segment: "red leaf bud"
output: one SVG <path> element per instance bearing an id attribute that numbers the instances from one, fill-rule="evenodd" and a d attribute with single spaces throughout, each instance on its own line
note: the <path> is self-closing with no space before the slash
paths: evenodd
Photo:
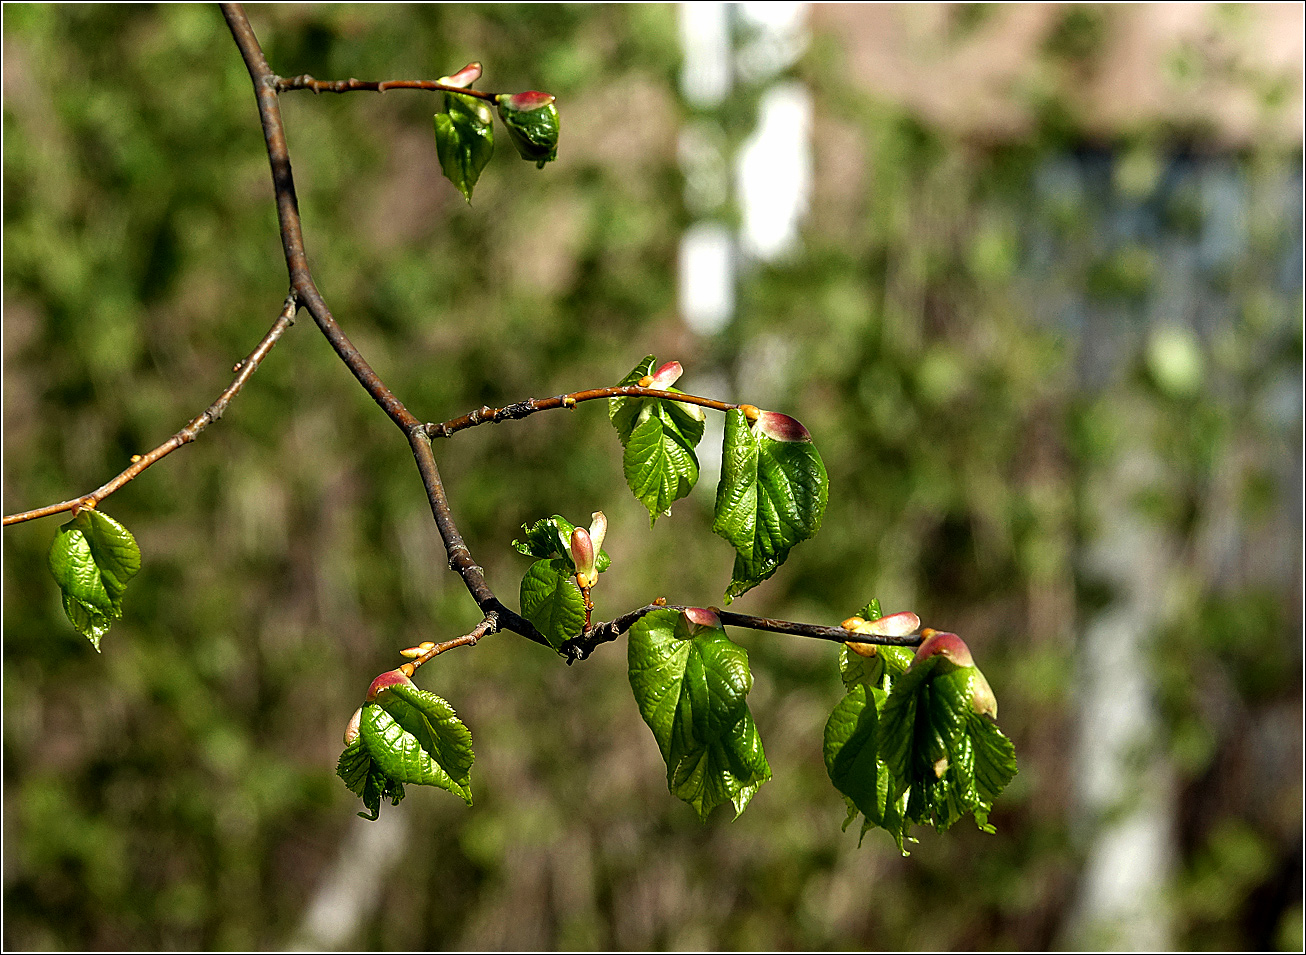
<path id="1" fill-rule="evenodd" d="M 688 608 L 682 612 L 689 622 L 691 635 L 695 635 L 709 629 L 722 629 L 722 624 L 720 618 L 715 610 L 700 608 Z"/>
<path id="2" fill-rule="evenodd" d="M 843 629 L 862 634 L 885 636 L 907 636 L 915 632 L 920 626 L 919 616 L 911 612 L 901 612 L 869 621 L 858 616 L 845 620 L 841 625 Z M 874 656 L 876 652 L 876 645 L 850 642 L 846 645 L 861 656 Z"/>
<path id="3" fill-rule="evenodd" d="M 796 419 L 783 413 L 767 411 L 762 411 L 759 416 L 757 425 L 762 434 L 773 440 L 792 443 L 797 442 L 811 443 L 811 436 L 807 429 Z"/>
<path id="4" fill-rule="evenodd" d="M 648 387 L 660 390 L 666 390 L 672 386 L 683 373 L 683 369 L 679 361 L 672 361 L 664 364 L 656 370 L 650 378 Z"/>
<path id="5" fill-rule="evenodd" d="M 596 551 L 589 532 L 579 526 L 573 530 L 571 541 L 571 555 L 582 586 L 591 586 L 597 575 L 595 570 L 596 556 Z"/>
<path id="6" fill-rule="evenodd" d="M 918 649 L 913 660 L 913 665 L 935 655 L 941 655 L 955 667 L 974 667 L 974 661 L 969 649 L 962 639 L 954 633 L 933 631 L 927 628 L 923 633 L 925 639 Z"/>
<path id="7" fill-rule="evenodd" d="M 393 685 L 401 684 L 410 686 L 414 686 L 408 675 L 400 667 L 390 671 L 386 671 L 375 678 L 369 688 L 366 698 L 367 702 L 373 702 L 378 695 Z"/>
<path id="8" fill-rule="evenodd" d="M 444 85 L 468 89 L 481 75 L 482 69 L 480 62 L 471 62 L 454 74 L 443 77 L 438 81 Z"/>
<path id="9" fill-rule="evenodd" d="M 527 91 L 519 93 L 498 97 L 497 102 L 501 109 L 516 112 L 527 112 L 547 106 L 555 101 L 556 97 L 548 93 L 537 91 Z"/>

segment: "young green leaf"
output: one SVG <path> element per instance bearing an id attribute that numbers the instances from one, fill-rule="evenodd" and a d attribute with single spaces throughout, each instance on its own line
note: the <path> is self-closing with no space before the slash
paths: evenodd
<path id="1" fill-rule="evenodd" d="M 704 821 L 716 805 L 730 801 L 739 815 L 759 788 L 771 775 L 758 733 L 745 701 L 752 684 L 745 650 L 729 640 L 715 615 L 705 611 L 653 610 L 631 628 L 628 645 L 629 680 L 642 716 L 652 731 L 666 764 L 669 791 L 692 806 Z"/>
<path id="2" fill-rule="evenodd" d="M 474 188 L 482 171 L 492 157 L 494 145 L 492 112 L 485 103 L 474 97 L 450 93 L 445 93 L 446 112 L 434 115 L 434 124 L 437 152 L 443 173 L 459 190 L 470 205 Z"/>
<path id="3" fill-rule="evenodd" d="M 62 593 L 65 611 L 74 627 L 88 638 L 98 652 L 101 639 L 113 620 L 122 616 L 121 606 L 127 583 L 138 573 L 141 565 L 141 554 L 133 536 L 119 523 L 96 509 L 84 508 L 70 521 L 59 528 L 48 556 L 49 568 Z"/>
<path id="4" fill-rule="evenodd" d="M 393 805 L 398 805 L 405 795 L 403 784 L 386 776 L 369 754 L 360 736 L 348 744 L 339 758 L 337 772 L 349 789 L 361 798 L 368 812 L 359 812 L 359 816 L 374 821 L 379 817 L 380 802 L 384 798 L 390 799 Z"/>
<path id="5" fill-rule="evenodd" d="M 700 407 L 656 398 L 618 397 L 609 399 L 609 414 L 623 447 L 623 470 L 630 490 L 649 509 L 651 526 L 661 514 L 669 513 L 672 504 L 689 494 L 698 480 L 699 464 L 694 449 L 703 436 L 706 416 Z M 654 377 L 655 357 L 647 356 L 618 385 L 637 385 L 645 377 Z M 678 391 L 669 384 L 678 376 L 679 364 L 668 363 L 664 381 L 656 380 L 653 385 L 661 390 Z"/>
<path id="6" fill-rule="evenodd" d="M 569 543 L 576 527 L 558 514 L 548 518 L 542 519 L 531 525 L 521 525 L 525 534 L 523 539 L 513 541 L 511 546 L 521 555 L 544 560 L 559 558 L 566 560 L 574 573 L 574 565 L 569 550 Z M 600 573 L 606 572 L 611 563 L 611 557 L 600 547 L 596 560 L 596 570 Z"/>
<path id="7" fill-rule="evenodd" d="M 511 95 L 503 94 L 496 99 L 500 116 L 508 130 L 510 138 L 522 159 L 536 162 L 538 169 L 556 158 L 559 135 L 559 119 L 554 95 L 537 91 L 530 91 Z"/>
<path id="8" fill-rule="evenodd" d="M 826 725 L 824 737 L 824 759 L 831 781 L 849 802 L 851 809 L 845 828 L 859 812 L 865 815 L 862 836 L 871 828 L 880 827 L 887 830 L 905 856 L 904 844 L 909 838 L 909 823 L 904 816 L 906 799 L 892 797 L 890 772 L 878 753 L 877 718 L 888 695 L 882 688 L 860 685 L 854 687 L 835 708 Z"/>
<path id="9" fill-rule="evenodd" d="M 552 648 L 557 649 L 567 640 L 579 635 L 584 628 L 585 612 L 584 598 L 574 577 L 574 567 L 568 558 L 535 561 L 522 579 L 520 591 L 520 606 L 522 615 L 532 622 L 549 641 Z"/>
<path id="10" fill-rule="evenodd" d="M 717 492 L 713 530 L 737 549 L 732 578 L 724 596 L 726 603 L 773 575 L 796 544 L 815 535 L 820 526 L 828 497 L 828 480 L 825 468 L 805 429 L 793 418 L 764 411 L 753 426 L 741 410 L 727 412 L 720 483 Z"/>
<path id="11" fill-rule="evenodd" d="M 1013 746 L 989 716 L 992 692 L 975 666 L 959 666 L 940 654 L 923 658 L 919 654 L 907 672 L 895 682 L 881 713 L 877 738 L 880 755 L 891 774 L 894 799 L 907 794 L 907 819 L 930 824 L 942 832 L 969 811 L 983 831 L 993 831 L 987 820 L 993 802 L 1017 772 Z"/>
<path id="12" fill-rule="evenodd" d="M 388 687 L 362 709 L 359 739 L 376 771 L 394 783 L 429 785 L 452 792 L 471 806 L 470 773 L 474 758 L 470 733 L 446 701 L 434 694 L 409 685 L 397 684 Z M 353 767 L 354 779 L 359 771 Z"/>

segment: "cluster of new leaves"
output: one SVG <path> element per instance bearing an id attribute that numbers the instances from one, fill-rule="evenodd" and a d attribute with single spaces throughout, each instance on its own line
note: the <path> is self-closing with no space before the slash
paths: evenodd
<path id="1" fill-rule="evenodd" d="M 494 152 L 494 133 L 493 114 L 486 100 L 477 96 L 446 92 L 444 98 L 445 111 L 434 115 L 434 126 L 437 151 L 443 173 L 459 190 L 470 204 L 475 185 Z M 511 140 L 522 159 L 536 162 L 539 168 L 556 158 L 559 130 L 558 115 L 553 95 L 536 91 L 496 95 L 493 99 Z M 471 63 L 452 76 L 442 77 L 439 83 L 469 90 L 481 74 L 481 64 Z"/>
<path id="2" fill-rule="evenodd" d="M 743 406 L 728 411 L 712 530 L 734 546 L 736 553 L 732 577 L 723 596 L 726 604 L 774 574 L 796 544 L 816 535 L 829 497 L 827 472 L 806 428 L 788 415 Z M 702 409 L 671 399 L 651 397 L 618 397 L 610 399 L 609 415 L 624 448 L 623 467 L 630 490 L 649 509 L 651 521 L 668 512 L 671 504 L 689 494 L 698 479 L 699 468 L 695 450 L 704 430 Z M 653 371 L 657 359 L 648 355 L 620 383 L 679 393 L 672 386 L 682 372 L 679 362 L 670 362 Z"/>
<path id="3" fill-rule="evenodd" d="M 558 514 L 529 526 L 523 525 L 525 536 L 511 545 L 520 553 L 536 559 L 523 577 L 520 590 L 521 613 L 544 635 L 556 651 L 565 642 L 581 634 L 586 622 L 586 600 L 577 576 L 585 571 L 586 556 L 575 554 L 578 528 Z M 579 540 L 583 549 L 588 542 L 593 551 L 593 577 L 607 570 L 611 562 L 602 545 L 607 523 L 600 512 L 595 512 L 590 530 Z"/>
<path id="4" fill-rule="evenodd" d="M 346 747 L 339 759 L 337 772 L 349 789 L 361 797 L 368 812 L 359 814 L 375 821 L 383 797 L 397 805 L 404 796 L 404 784 L 428 785 L 448 790 L 472 805 L 470 773 L 474 758 L 471 735 L 445 699 L 416 687 L 400 669 L 379 675 L 368 692 L 368 702 L 355 713 L 345 733 Z"/>
<path id="5" fill-rule="evenodd" d="M 860 814 L 864 817 L 862 835 L 875 826 L 887 830 L 903 852 L 912 823 L 931 824 L 941 832 L 969 812 L 983 831 L 994 831 L 987 819 L 993 803 L 1017 772 L 1013 745 L 996 725 L 997 701 L 963 642 L 953 634 L 926 630 L 924 641 L 916 652 L 901 647 L 846 644 L 841 653 L 841 672 L 847 693 L 831 714 L 825 729 L 824 758 L 832 782 L 844 796 L 850 810 L 844 828 Z M 920 622 L 910 613 L 881 619 L 878 601 L 873 601 L 844 626 L 858 632 L 897 635 L 915 630 Z"/>
<path id="6" fill-rule="evenodd" d="M 846 692 L 824 728 L 824 756 L 830 778 L 850 806 L 847 824 L 862 814 L 863 830 L 885 828 L 902 850 L 913 824 L 930 824 L 942 832 L 968 812 L 986 832 L 993 802 L 1016 774 L 1014 747 L 996 726 L 997 701 L 960 637 L 925 629 L 918 650 L 851 640 L 842 649 L 841 670 Z M 720 480 L 716 491 L 713 528 L 736 552 L 725 603 L 772 576 L 795 546 L 818 532 L 829 495 L 826 470 L 806 428 L 788 415 L 686 395 L 673 387 L 683 368 L 646 356 L 617 386 L 656 392 L 610 397 L 609 416 L 623 448 L 622 469 L 631 492 L 649 511 L 651 524 L 692 491 L 700 472 L 696 449 L 704 434 L 704 404 L 726 411 Z M 668 789 L 704 819 L 723 802 L 740 814 L 771 773 L 747 700 L 752 684 L 746 651 L 728 638 L 717 610 L 662 608 L 645 613 L 629 627 L 628 670 L 633 696 L 666 764 Z M 408 785 L 435 785 L 472 804 L 470 773 L 474 758 L 470 733 L 445 700 L 412 684 L 415 668 L 438 651 L 434 643 L 402 651 L 414 661 L 377 677 L 349 724 L 337 772 L 375 820 L 384 798 L 398 805 Z M 491 95 L 471 90 L 482 69 L 475 63 L 442 80 L 445 110 L 434 117 L 436 144 L 442 171 L 468 200 L 494 149 L 493 102 L 519 155 L 541 167 L 556 157 L 559 125 L 553 96 L 538 92 Z M 588 530 L 556 515 L 527 526 L 513 547 L 533 561 L 520 583 L 520 610 L 555 650 L 590 633 L 591 590 L 611 562 L 602 547 L 608 526 L 603 512 L 595 512 Z M 127 582 L 140 570 L 141 554 L 130 532 L 92 506 L 85 506 L 58 531 L 48 559 L 70 621 L 95 647 L 121 610 Z M 851 635 L 908 638 L 921 626 L 913 613 L 882 616 L 874 600 L 842 626 Z"/>
<path id="7" fill-rule="evenodd" d="M 115 520 L 93 508 L 83 508 L 70 521 L 59 528 L 48 557 L 50 571 L 61 590 L 64 609 L 74 628 L 88 638 L 98 652 L 102 638 L 109 628 L 112 620 L 122 617 L 122 600 L 128 582 L 141 568 L 141 553 L 132 534 Z"/>

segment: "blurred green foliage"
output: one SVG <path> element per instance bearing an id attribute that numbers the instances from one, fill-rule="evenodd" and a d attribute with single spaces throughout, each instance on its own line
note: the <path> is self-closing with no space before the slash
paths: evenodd
<path id="1" fill-rule="evenodd" d="M 250 13 L 274 70 L 323 78 L 433 78 L 480 59 L 488 90 L 556 93 L 565 133 L 559 160 L 540 173 L 500 150 L 478 183 L 474 209 L 442 178 L 431 135 L 432 98 L 417 93 L 282 96 L 310 260 L 326 300 L 374 367 L 417 415 L 435 421 L 479 406 L 614 382 L 649 351 L 694 366 L 724 368 L 738 399 L 792 413 L 810 428 L 831 475 L 824 529 L 738 609 L 833 624 L 873 597 L 964 635 L 997 693 L 1022 771 L 994 808 L 996 833 L 925 834 L 908 860 L 876 833 L 860 851 L 821 761 L 821 726 L 841 694 L 835 648 L 744 633 L 756 683 L 749 701 L 775 775 L 736 823 L 720 811 L 704 827 L 667 792 L 659 753 L 631 698 L 620 648 L 568 669 L 550 652 L 507 634 L 439 658 L 417 682 L 450 701 L 475 736 L 474 810 L 445 793 L 413 790 L 403 806 L 406 843 L 356 944 L 374 948 L 1041 948 L 1058 940 L 1077 874 L 1069 747 L 1076 627 L 1111 594 L 1077 564 L 1098 523 L 1088 491 L 1131 442 L 1152 449 L 1165 465 L 1137 515 L 1162 527 L 1178 554 L 1172 617 L 1151 660 L 1179 791 L 1176 942 L 1188 947 L 1300 946 L 1300 509 L 1301 417 L 1300 154 L 1260 149 L 1224 158 L 1224 178 L 1171 162 L 1162 139 L 1069 155 L 1063 115 L 1027 141 L 981 150 L 839 91 L 840 60 L 818 44 L 808 78 L 845 151 L 827 150 L 801 256 L 747 273 L 738 321 L 713 341 L 692 338 L 674 315 L 676 251 L 685 216 L 676 153 L 677 24 L 667 6 L 256 6 Z M 305 320 L 284 338 L 217 426 L 113 496 L 103 508 L 137 535 L 145 563 L 99 656 L 67 624 L 44 561 L 57 518 L 4 530 L 4 945 L 18 949 L 284 947 L 334 860 L 363 822 L 333 770 L 346 720 L 399 647 L 465 633 L 480 617 L 447 564 L 407 447 Z M 266 158 L 247 75 L 216 10 L 209 7 L 4 6 L 4 509 L 35 507 L 94 487 L 206 407 L 274 318 L 286 290 Z M 512 601 L 522 566 L 508 546 L 526 520 L 605 509 L 614 567 L 596 596 L 603 617 L 663 596 L 692 605 L 716 602 L 729 575 L 730 547 L 711 535 L 711 490 L 701 488 L 653 530 L 623 483 L 620 449 L 600 407 L 469 431 L 435 447 L 461 529 L 500 596 Z M 1054 40 L 1050 56 L 1091 57 L 1100 29 L 1090 17 Z M 1173 304 L 1195 321 L 1173 328 L 1154 319 Z M 1156 226 L 1120 232 L 1140 208 Z"/>

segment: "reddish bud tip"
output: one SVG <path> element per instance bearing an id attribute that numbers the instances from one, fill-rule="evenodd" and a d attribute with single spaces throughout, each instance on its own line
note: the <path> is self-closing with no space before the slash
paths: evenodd
<path id="1" fill-rule="evenodd" d="M 350 719 L 344 734 L 344 744 L 347 746 L 351 744 L 359 737 L 361 729 L 361 721 L 362 707 L 358 707 Z"/>
<path id="2" fill-rule="evenodd" d="M 527 91 L 520 93 L 500 96 L 497 101 L 501 109 L 518 112 L 532 111 L 550 105 L 555 101 L 556 97 L 548 93 L 537 91 Z"/>
<path id="3" fill-rule="evenodd" d="M 922 632 L 926 638 L 917 651 L 913 660 L 913 665 L 935 655 L 941 655 L 955 667 L 973 667 L 975 663 L 967 646 L 957 634 L 946 632 L 939 632 L 928 629 Z"/>
<path id="4" fill-rule="evenodd" d="M 907 636 L 915 632 L 921 626 L 918 616 L 910 612 L 901 612 L 869 621 L 857 616 L 849 618 L 841 624 L 842 628 L 860 634 L 897 637 Z M 875 645 L 849 642 L 848 646 L 860 655 L 871 657 L 875 655 Z"/>
<path id="5" fill-rule="evenodd" d="M 596 552 L 589 532 L 583 528 L 578 527 L 573 530 L 571 541 L 571 555 L 578 575 L 591 580 L 595 577 Z"/>
<path id="6" fill-rule="evenodd" d="M 443 77 L 438 81 L 444 85 L 462 88 L 468 88 L 481 76 L 482 68 L 480 62 L 472 62 L 450 76 Z"/>
<path id="7" fill-rule="evenodd" d="M 399 684 L 413 686 L 412 682 L 401 667 L 381 674 L 375 678 L 369 688 L 366 698 L 367 702 L 373 702 L 380 693 L 392 686 Z"/>
<path id="8" fill-rule="evenodd" d="M 683 373 L 683 369 L 679 361 L 672 361 L 664 364 L 656 370 L 650 378 L 648 387 L 663 390 L 670 388 L 679 378 Z"/>
<path id="9" fill-rule="evenodd" d="M 682 612 L 690 624 L 691 634 L 696 635 L 704 630 L 713 629 L 722 629 L 722 624 L 720 618 L 714 610 L 701 608 L 688 608 Z"/>
<path id="10" fill-rule="evenodd" d="M 811 436 L 807 429 L 796 419 L 783 413 L 767 411 L 762 411 L 758 418 L 758 428 L 764 435 L 773 440 L 792 443 L 797 442 L 811 443 Z"/>
<path id="11" fill-rule="evenodd" d="M 915 633 L 920 627 L 920 618 L 912 612 L 899 612 L 870 621 L 865 622 L 856 632 L 883 636 L 904 637 Z"/>

